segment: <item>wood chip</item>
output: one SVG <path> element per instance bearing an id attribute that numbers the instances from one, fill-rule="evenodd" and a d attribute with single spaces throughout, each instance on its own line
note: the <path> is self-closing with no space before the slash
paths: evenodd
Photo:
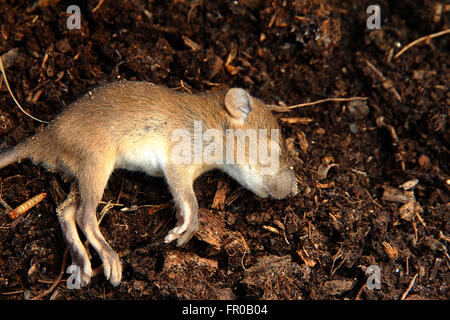
<path id="1" fill-rule="evenodd" d="M 212 246 L 217 250 L 224 248 L 228 255 L 243 254 L 250 252 L 248 245 L 242 235 L 238 232 L 233 232 L 226 228 L 226 224 L 221 220 L 220 216 L 205 208 L 199 208 L 199 228 L 197 232 L 194 236 L 198 239 L 207 243 Z"/>
<path id="2" fill-rule="evenodd" d="M 223 179 L 219 179 L 217 186 L 216 192 L 211 206 L 213 209 L 224 210 L 225 208 L 226 199 L 228 191 L 228 183 Z"/>
<path id="3" fill-rule="evenodd" d="M 155 205 L 148 209 L 147 213 L 151 215 L 163 209 L 172 207 L 173 206 L 172 203 L 171 203 L 167 202 L 169 203 L 164 203 L 159 205 Z"/>
<path id="4" fill-rule="evenodd" d="M 317 178 L 319 181 L 323 180 L 327 178 L 328 171 L 333 167 L 337 167 L 338 165 L 333 163 L 329 164 L 321 163 L 318 168 L 317 174 Z"/>
<path id="5" fill-rule="evenodd" d="M 285 228 L 284 224 L 280 221 L 275 219 L 273 222 L 275 223 L 273 224 L 276 224 L 280 229 L 284 231 L 285 229 Z"/>
<path id="6" fill-rule="evenodd" d="M 382 200 L 389 201 L 397 202 L 406 203 L 411 200 L 415 200 L 415 198 L 413 194 L 407 191 L 403 191 L 393 187 L 389 186 L 384 186 L 384 191 L 382 196 Z"/>
<path id="7" fill-rule="evenodd" d="M 299 117 L 285 118 L 287 117 L 283 118 L 280 118 L 280 122 L 281 122 L 284 124 L 308 124 L 312 122 L 313 122 L 313 118 Z"/>
<path id="8" fill-rule="evenodd" d="M 310 267 L 314 267 L 315 266 L 317 262 L 313 259 L 309 257 L 304 249 L 302 250 L 304 251 L 300 250 L 296 251 L 300 258 L 303 260 L 306 265 Z"/>
<path id="9" fill-rule="evenodd" d="M 223 72 L 224 64 L 224 60 L 217 56 L 214 56 L 214 60 L 210 65 L 210 73 L 209 78 L 211 79 L 218 74 L 222 72 Z"/>
<path id="10" fill-rule="evenodd" d="M 216 250 L 220 250 L 222 246 L 222 239 L 226 231 L 226 226 L 224 222 L 216 215 L 209 210 L 200 207 L 199 212 L 199 228 L 197 232 L 194 236 L 198 239 L 207 243 L 213 246 Z"/>
<path id="11" fill-rule="evenodd" d="M 404 190 L 408 190 L 412 189 L 418 184 L 419 180 L 417 179 L 418 178 L 407 181 L 398 187 Z"/>
<path id="12" fill-rule="evenodd" d="M 335 296 L 335 295 L 339 295 L 343 293 L 352 289 L 356 283 L 357 282 L 355 279 L 349 280 L 351 279 L 337 279 L 339 280 L 334 280 L 326 281 L 323 285 L 323 289 L 329 294 Z"/>
<path id="13" fill-rule="evenodd" d="M 418 158 L 418 162 L 421 167 L 424 168 L 428 168 L 430 165 L 430 160 L 428 156 L 423 154 L 424 155 L 422 155 Z"/>
<path id="14" fill-rule="evenodd" d="M 182 252 L 177 250 L 167 251 L 165 258 L 163 266 L 163 271 L 165 272 L 172 273 L 175 269 L 175 271 L 180 270 L 178 271 L 188 270 L 193 267 L 203 269 L 208 272 L 212 274 L 216 271 L 218 267 L 218 263 L 217 261 L 200 257 L 193 253 L 186 252 Z"/>
<path id="15" fill-rule="evenodd" d="M 19 49 L 17 48 L 13 48 L 15 49 L 12 49 L 2 55 L 1 56 L 1 60 L 2 58 L 4 68 L 6 69 L 14 65 L 19 55 Z"/>
<path id="16" fill-rule="evenodd" d="M 304 132 L 302 131 L 298 132 L 297 131 L 297 136 L 299 143 L 300 148 L 303 153 L 306 154 L 308 150 L 309 144 L 307 140 Z"/>
<path id="17" fill-rule="evenodd" d="M 184 44 L 192 50 L 195 51 L 197 51 L 201 50 L 201 46 L 199 45 L 195 42 L 189 38 L 183 35 L 182 38 L 184 42 Z"/>
<path id="18" fill-rule="evenodd" d="M 385 253 L 386 253 L 391 260 L 394 260 L 398 258 L 398 252 L 394 245 L 391 245 L 390 243 L 383 241 L 382 244 L 384 248 Z"/>
<path id="19" fill-rule="evenodd" d="M 329 183 L 316 183 L 316 187 L 320 189 L 324 189 L 332 187 L 336 186 L 335 185 L 334 181 L 333 181 Z"/>
<path id="20" fill-rule="evenodd" d="M 410 200 L 399 209 L 399 214 L 401 219 L 408 221 L 413 221 L 411 220 L 415 217 L 417 213 L 421 213 L 424 211 L 418 202 L 414 200 Z"/>
<path id="21" fill-rule="evenodd" d="M 237 47 L 235 44 L 231 49 L 229 54 L 224 64 L 224 66 L 227 71 L 230 75 L 236 75 L 241 69 L 240 67 L 236 67 L 230 64 L 232 63 L 232 62 L 235 58 L 237 54 Z"/>
<path id="22" fill-rule="evenodd" d="M 280 234 L 279 230 L 274 227 L 266 225 L 264 225 L 263 228 L 271 232 L 276 234 Z"/>

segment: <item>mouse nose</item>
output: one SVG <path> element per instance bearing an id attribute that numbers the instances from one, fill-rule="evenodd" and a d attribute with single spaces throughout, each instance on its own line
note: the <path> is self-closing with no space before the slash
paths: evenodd
<path id="1" fill-rule="evenodd" d="M 278 180 L 274 188 L 273 187 L 270 193 L 271 196 L 277 199 L 281 199 L 293 197 L 293 196 L 297 195 L 298 191 L 298 185 L 297 180 L 295 175 L 288 174 L 282 175 L 281 174 L 282 179 L 276 179 Z"/>
<path id="2" fill-rule="evenodd" d="M 291 191 L 290 197 L 296 196 L 298 193 L 298 184 L 296 180 L 294 183 L 294 185 Z"/>

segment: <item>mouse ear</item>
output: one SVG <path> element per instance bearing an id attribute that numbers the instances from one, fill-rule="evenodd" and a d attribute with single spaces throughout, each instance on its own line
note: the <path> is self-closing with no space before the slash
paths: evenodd
<path id="1" fill-rule="evenodd" d="M 228 112 L 232 118 L 242 124 L 247 122 L 248 116 L 254 108 L 254 103 L 252 97 L 244 90 L 240 88 L 232 88 L 226 93 L 225 100 L 225 106 Z"/>

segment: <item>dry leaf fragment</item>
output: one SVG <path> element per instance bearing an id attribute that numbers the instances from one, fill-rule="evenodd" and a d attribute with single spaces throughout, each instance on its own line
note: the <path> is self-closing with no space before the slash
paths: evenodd
<path id="1" fill-rule="evenodd" d="M 412 192 L 404 191 L 395 188 L 390 186 L 384 186 L 384 191 L 383 193 L 382 200 L 389 201 L 397 202 L 406 203 L 411 200 L 415 200 L 414 194 Z"/>
<path id="2" fill-rule="evenodd" d="M 412 221 L 412 220 L 415 215 L 423 212 L 422 208 L 418 202 L 414 200 L 410 200 L 402 206 L 399 210 L 400 218 L 407 221 Z"/>

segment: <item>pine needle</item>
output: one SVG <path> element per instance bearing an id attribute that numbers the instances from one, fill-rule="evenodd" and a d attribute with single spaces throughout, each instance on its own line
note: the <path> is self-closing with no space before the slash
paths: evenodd
<path id="1" fill-rule="evenodd" d="M 314 105 L 326 102 L 345 102 L 357 100 L 366 100 L 369 98 L 365 97 L 352 97 L 350 98 L 328 98 L 311 102 L 304 103 L 285 107 L 273 105 L 268 107 L 273 111 L 276 112 L 286 112 L 296 108 L 300 108 Z"/>
<path id="2" fill-rule="evenodd" d="M 446 34 L 450 33 L 450 29 L 447 29 L 436 33 L 425 36 L 415 40 L 407 45 L 394 56 L 394 59 L 398 58 L 401 54 L 402 55 L 405 51 L 421 42 L 426 41 L 430 39 L 445 35 Z"/>

